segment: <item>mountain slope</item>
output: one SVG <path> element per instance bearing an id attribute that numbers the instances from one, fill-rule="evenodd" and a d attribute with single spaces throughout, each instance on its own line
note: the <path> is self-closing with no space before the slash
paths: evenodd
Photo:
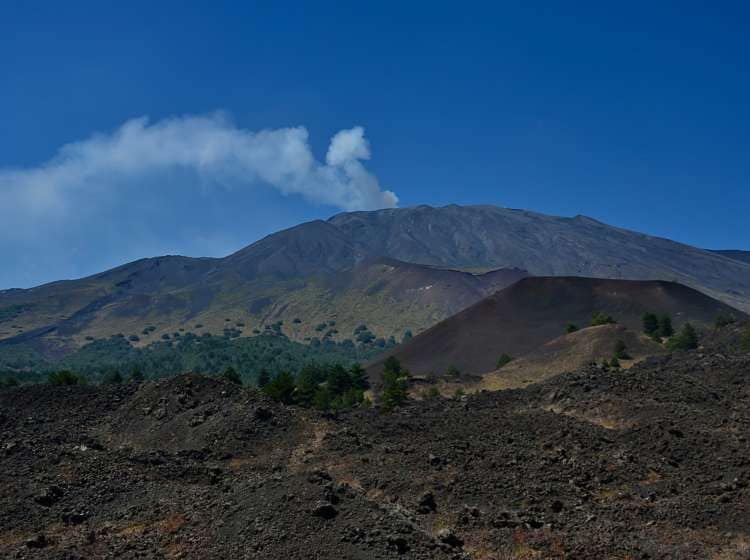
<path id="1" fill-rule="evenodd" d="M 587 326 L 594 312 L 610 313 L 620 324 L 639 331 L 644 312 L 666 313 L 672 316 L 676 327 L 687 321 L 699 324 L 711 323 L 719 313 L 734 313 L 738 318 L 744 314 L 691 288 L 673 282 L 610 280 L 572 277 L 529 277 L 518 282 L 434 326 L 405 344 L 392 350 L 367 368 L 372 378 L 377 379 L 381 373 L 383 360 L 391 355 L 397 357 L 412 373 L 439 377 L 452 365 L 464 373 L 484 373 L 494 370 L 499 356 L 504 353 L 514 356 L 520 356 L 561 335 L 568 323 Z"/>
<path id="2" fill-rule="evenodd" d="M 534 275 L 572 275 L 589 277 L 676 281 L 695 288 L 730 304 L 750 311 L 750 265 L 721 255 L 668 240 L 610 226 L 583 216 L 567 218 L 491 206 L 449 206 L 441 208 L 423 207 L 347 213 L 332 217 L 329 222 L 348 234 L 350 240 L 367 245 L 372 252 L 405 261 L 451 268 L 483 268 L 518 267 Z"/>
<path id="3" fill-rule="evenodd" d="M 665 348 L 645 335 L 620 325 L 611 324 L 591 327 L 563 335 L 550 341 L 496 370 L 484 375 L 476 389 L 495 390 L 522 387 L 532 383 L 537 383 L 559 374 L 578 370 L 592 363 L 600 363 L 613 357 L 616 341 L 623 341 L 629 360 L 621 360 L 622 366 L 628 366 L 647 357 L 665 353 Z"/>
<path id="4" fill-rule="evenodd" d="M 81 280 L 56 282 L 28 290 L 0 290 L 0 341 L 35 341 L 48 352 L 64 353 L 84 343 L 87 337 L 103 337 L 118 334 L 140 338 L 137 345 L 180 331 L 223 333 L 225 328 L 238 329 L 245 335 L 283 321 L 283 329 L 292 339 L 303 340 L 326 335 L 346 340 L 363 323 L 378 337 L 401 337 L 406 329 L 417 333 L 527 274 L 587 276 L 609 278 L 677 280 L 736 307 L 750 310 L 750 264 L 712 252 L 613 227 L 585 217 L 563 218 L 488 206 L 451 206 L 441 208 L 421 207 L 340 214 L 326 221 L 312 221 L 271 235 L 225 258 L 194 258 L 171 256 L 143 259 Z M 505 270 L 494 275 L 474 274 L 496 269 Z"/>
<path id="5" fill-rule="evenodd" d="M 330 243 L 330 237 L 322 239 L 295 235 L 292 240 L 265 240 L 245 251 L 223 259 L 193 259 L 181 257 L 148 258 L 82 280 L 53 283 L 29 290 L 12 290 L 0 293 L 0 345 L 34 341 L 50 358 L 65 354 L 92 337 L 99 338 L 119 334 L 137 338 L 136 344 L 144 344 L 179 331 L 220 334 L 227 328 L 247 334 L 282 320 L 284 333 L 297 341 L 327 335 L 338 341 L 353 337 L 354 328 L 364 324 L 377 337 L 393 336 L 399 341 L 406 330 L 421 330 L 527 275 L 521 270 L 501 270 L 478 274 L 421 266 L 383 258 L 365 258 L 361 251 L 345 243 Z M 312 264 L 317 257 L 325 264 L 318 266 Z"/>
<path id="6" fill-rule="evenodd" d="M 736 250 L 714 250 L 710 252 L 712 252 L 731 259 L 745 263 L 750 264 L 750 251 Z"/>

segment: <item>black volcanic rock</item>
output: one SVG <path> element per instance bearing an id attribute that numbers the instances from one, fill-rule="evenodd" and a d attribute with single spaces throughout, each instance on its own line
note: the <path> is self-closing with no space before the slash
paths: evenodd
<path id="1" fill-rule="evenodd" d="M 440 398 L 409 403 L 388 413 L 367 407 L 333 416 L 274 403 L 258 393 L 223 380 L 189 376 L 139 384 L 64 387 L 45 384 L 0 389 L 0 407 L 8 418 L 0 427 L 0 442 L 19 442 L 0 451 L 0 558 L 253 558 L 273 560 L 324 558 L 443 560 L 465 558 L 655 558 L 675 560 L 746 557 L 750 482 L 750 358 L 733 340 L 739 325 L 705 335 L 702 349 L 652 358 L 624 372 L 586 367 L 519 390 L 477 393 L 461 400 Z M 44 507 L 33 500 L 54 485 L 64 491 L 56 502 Z M 143 410 L 167 402 L 170 414 L 160 420 Z M 188 428 L 192 414 L 214 411 L 200 427 Z M 274 412 L 271 421 L 261 421 L 252 412 L 262 407 Z M 421 504 L 435 502 L 437 511 L 420 514 Z M 88 446 L 91 441 L 103 442 L 99 450 Z"/>

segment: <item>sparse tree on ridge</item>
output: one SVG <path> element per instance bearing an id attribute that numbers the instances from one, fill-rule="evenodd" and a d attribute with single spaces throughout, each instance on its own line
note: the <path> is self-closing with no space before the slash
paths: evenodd
<path id="1" fill-rule="evenodd" d="M 384 388 L 381 397 L 384 410 L 390 410 L 403 404 L 408 398 L 408 380 L 410 375 L 408 371 L 402 367 L 399 360 L 392 356 L 387 358 L 384 364 L 383 377 Z"/>
<path id="2" fill-rule="evenodd" d="M 674 333 L 674 329 L 672 325 L 671 317 L 667 314 L 662 314 L 659 318 L 659 336 L 662 338 L 667 338 L 671 337 Z"/>
<path id="3" fill-rule="evenodd" d="M 237 372 L 232 366 L 228 366 L 223 373 L 222 377 L 226 380 L 239 385 L 242 385 L 242 380 L 240 376 Z"/>
<path id="4" fill-rule="evenodd" d="M 659 330 L 659 319 L 656 314 L 652 313 L 645 313 L 642 318 L 643 326 L 643 332 L 647 335 L 653 337 L 658 334 Z"/>
<path id="5" fill-rule="evenodd" d="M 506 353 L 503 353 L 499 358 L 497 363 L 496 366 L 497 369 L 500 369 L 512 361 L 513 359 L 511 356 Z"/>
<path id="6" fill-rule="evenodd" d="M 616 324 L 616 322 L 612 316 L 605 314 L 601 312 L 595 312 L 592 316 L 591 322 L 591 326 L 597 326 L 609 324 Z"/>
<path id="7" fill-rule="evenodd" d="M 690 323 L 686 323 L 678 334 L 670 339 L 667 344 L 668 350 L 690 350 L 698 347 L 698 339 L 697 334 L 694 328 Z"/>

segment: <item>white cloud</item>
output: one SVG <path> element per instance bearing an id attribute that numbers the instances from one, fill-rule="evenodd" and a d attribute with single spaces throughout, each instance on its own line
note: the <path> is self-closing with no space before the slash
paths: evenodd
<path id="1" fill-rule="evenodd" d="M 287 195 L 299 195 L 312 202 L 326 204 L 345 210 L 364 210 L 396 206 L 398 199 L 394 193 L 382 189 L 377 179 L 360 162 L 370 158 L 369 144 L 361 127 L 341 131 L 333 137 L 324 163 L 317 161 L 311 152 L 306 128 L 298 127 L 255 132 L 237 127 L 222 114 L 169 118 L 152 124 L 146 117 L 129 120 L 112 134 L 96 134 L 88 139 L 63 146 L 53 159 L 35 168 L 0 170 L 0 234 L 7 234 L 54 221 L 68 219 L 84 204 L 94 209 L 98 201 L 113 200 L 113 191 L 120 197 L 164 174 L 179 174 L 197 180 L 205 189 L 217 184 L 230 189 L 251 188 L 259 184 L 267 184 Z"/>

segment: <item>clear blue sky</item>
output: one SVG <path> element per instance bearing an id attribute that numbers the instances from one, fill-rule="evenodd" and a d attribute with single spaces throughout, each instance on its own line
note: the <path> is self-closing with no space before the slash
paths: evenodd
<path id="1" fill-rule="evenodd" d="M 236 167 L 236 153 L 224 154 L 207 172 L 193 158 L 185 165 L 166 157 L 147 169 L 128 167 L 109 172 L 113 158 L 90 147 L 94 133 L 112 136 L 127 120 L 148 115 L 152 124 L 173 116 L 205 116 L 211 127 L 233 134 L 304 126 L 309 132 L 309 147 L 324 175 L 328 143 L 336 132 L 361 125 L 370 144 L 371 160 L 361 162 L 382 191 L 395 191 L 401 206 L 488 203 L 562 215 L 585 214 L 609 223 L 709 248 L 750 248 L 750 32 L 750 7 L 744 2 L 486 2 L 43 2 L 7 1 L 0 4 L 0 222 L 0 289 L 83 275 L 142 256 L 170 253 L 222 255 L 277 229 L 338 212 L 343 206 L 325 194 L 326 184 L 315 184 L 316 194 L 306 194 L 310 173 L 298 181 L 281 177 L 274 189 L 258 179 L 242 181 L 248 167 Z M 89 139 L 74 170 L 58 169 L 60 147 Z M 232 121 L 212 124 L 214 111 L 224 111 Z M 173 136 L 192 138 L 188 125 Z"/>

